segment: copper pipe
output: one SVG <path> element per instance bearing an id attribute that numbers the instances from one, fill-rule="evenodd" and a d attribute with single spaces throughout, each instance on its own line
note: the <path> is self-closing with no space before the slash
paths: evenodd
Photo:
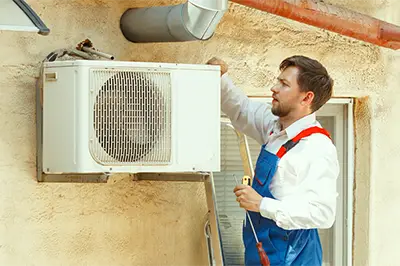
<path id="1" fill-rule="evenodd" d="M 335 6 L 316 0 L 230 0 L 233 2 L 256 9 L 264 11 L 287 18 L 313 26 L 324 29 L 346 36 L 380 46 L 396 50 L 400 49 L 400 27 L 369 16 L 347 9 Z"/>

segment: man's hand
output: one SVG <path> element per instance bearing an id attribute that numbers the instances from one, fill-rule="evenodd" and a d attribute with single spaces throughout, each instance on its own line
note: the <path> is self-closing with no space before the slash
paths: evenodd
<path id="1" fill-rule="evenodd" d="M 237 200 L 240 204 L 240 207 L 250 211 L 257 212 L 259 212 L 260 204 L 261 204 L 262 196 L 257 193 L 251 186 L 245 185 L 238 185 L 234 188 L 234 192 L 237 198 Z"/>
<path id="2" fill-rule="evenodd" d="M 220 59 L 216 57 L 214 57 L 209 60 L 208 60 L 207 64 L 212 65 L 219 65 L 221 68 L 221 76 L 227 72 L 228 71 L 228 67 L 227 63 Z"/>

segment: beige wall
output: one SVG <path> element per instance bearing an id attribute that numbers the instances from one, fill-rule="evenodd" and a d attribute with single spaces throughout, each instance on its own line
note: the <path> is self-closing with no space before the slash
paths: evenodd
<path id="1" fill-rule="evenodd" d="M 357 109 L 357 139 L 356 190 L 355 245 L 356 265 L 395 265 L 400 258 L 397 241 L 400 236 L 400 215 L 397 211 L 400 201 L 398 190 L 400 183 L 396 170 L 400 156 L 400 127 L 395 124 L 399 113 L 400 53 L 383 49 L 254 10 L 232 4 L 212 40 L 205 42 L 162 44 L 135 44 L 125 41 L 119 29 L 119 17 L 127 7 L 178 3 L 183 1 L 83 0 L 54 1 L 50 0 L 28 0 L 31 5 L 51 29 L 51 35 L 44 37 L 31 33 L 0 32 L 0 121 L 2 128 L 0 134 L 0 265 L 108 265 L 206 265 L 207 260 L 203 234 L 203 218 L 206 213 L 205 196 L 202 184 L 135 182 L 124 176 L 112 180 L 107 184 L 38 184 L 35 180 L 35 93 L 34 84 L 41 60 L 54 49 L 72 46 L 86 38 L 91 39 L 98 48 L 115 55 L 118 60 L 156 61 L 186 63 L 203 63 L 212 56 L 217 55 L 229 62 L 231 77 L 249 93 L 267 95 L 278 65 L 284 57 L 294 54 L 303 54 L 317 58 L 325 64 L 336 81 L 335 96 L 369 96 Z M 343 5 L 400 25 L 400 4 L 397 0 L 377 1 L 330 0 L 325 2 Z M 368 143 L 360 143 L 360 136 L 366 139 Z"/>

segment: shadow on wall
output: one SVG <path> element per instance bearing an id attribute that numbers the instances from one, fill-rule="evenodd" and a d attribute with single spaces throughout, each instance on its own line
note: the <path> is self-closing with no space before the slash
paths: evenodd
<path id="1" fill-rule="evenodd" d="M 355 131 L 355 168 L 357 171 L 355 175 L 353 195 L 354 203 L 354 207 L 353 214 L 354 218 L 353 231 L 353 260 L 354 265 L 369 265 L 369 239 L 370 235 L 369 233 L 370 227 L 369 223 L 370 209 L 370 195 L 371 161 L 371 103 L 369 97 L 364 97 L 362 98 L 357 98 L 354 106 L 354 119 L 355 123 L 354 127 Z"/>

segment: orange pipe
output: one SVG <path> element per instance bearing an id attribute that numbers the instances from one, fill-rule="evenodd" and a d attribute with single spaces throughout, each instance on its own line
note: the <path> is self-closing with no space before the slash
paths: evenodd
<path id="1" fill-rule="evenodd" d="M 277 15 L 300 22 L 313 26 L 334 32 L 363 41 L 380 46 L 396 50 L 400 49 L 400 27 L 357 12 L 318 1 L 314 0 L 230 0 L 233 2 L 246 6 L 271 13 Z"/>

